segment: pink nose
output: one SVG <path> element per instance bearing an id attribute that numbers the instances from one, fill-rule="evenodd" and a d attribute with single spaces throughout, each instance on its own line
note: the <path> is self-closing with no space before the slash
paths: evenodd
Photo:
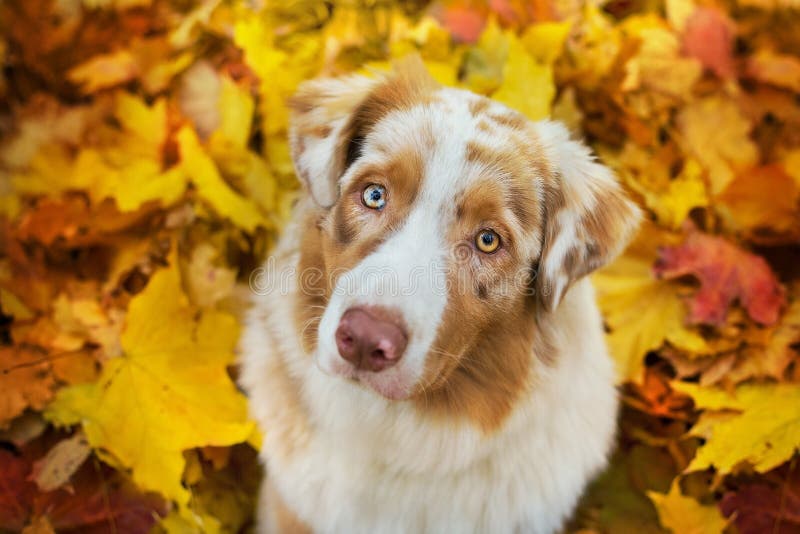
<path id="1" fill-rule="evenodd" d="M 407 345 L 407 336 L 396 315 L 384 308 L 371 307 L 367 308 L 355 307 L 347 310 L 342 316 L 335 334 L 338 351 L 342 358 L 353 364 L 357 369 L 375 372 L 379 372 L 394 365 L 400 360 Z"/>

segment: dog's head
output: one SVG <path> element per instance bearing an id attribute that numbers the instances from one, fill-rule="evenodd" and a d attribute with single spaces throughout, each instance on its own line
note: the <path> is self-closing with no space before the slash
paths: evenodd
<path id="1" fill-rule="evenodd" d="M 596 162 L 584 144 L 571 140 L 563 125 L 547 121 L 534 123 L 507 107 L 469 92 L 437 86 L 419 61 L 407 60 L 384 78 L 355 76 L 306 82 L 293 99 L 290 138 L 295 167 L 317 207 L 304 234 L 301 267 L 322 276 L 300 275 L 305 298 L 299 305 L 298 323 L 308 336 L 307 344 L 323 371 L 358 381 L 389 399 L 436 398 L 452 408 L 467 394 L 489 405 L 494 391 L 500 404 L 509 404 L 526 380 L 538 319 L 553 312 L 572 283 L 609 261 L 625 245 L 638 221 L 638 210 L 628 201 L 609 170 Z M 492 415 L 472 414 L 482 420 Z"/>

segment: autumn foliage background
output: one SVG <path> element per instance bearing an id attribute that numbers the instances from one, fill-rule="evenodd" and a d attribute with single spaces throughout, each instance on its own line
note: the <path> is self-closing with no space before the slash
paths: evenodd
<path id="1" fill-rule="evenodd" d="M 285 101 L 302 79 L 363 69 L 387 69 L 390 59 L 418 52 L 438 81 L 493 96 L 535 119 L 554 116 L 590 142 L 648 214 L 641 235 L 620 260 L 594 277 L 618 368 L 622 401 L 618 450 L 608 471 L 589 489 L 568 531 L 800 533 L 800 365 L 800 16 L 796 0 L 612 0 L 370 1 L 7 0 L 0 4 L 0 345 L 0 532 L 237 532 L 249 529 L 259 473 L 255 457 L 258 439 L 236 386 L 235 347 L 250 274 L 271 248 L 299 191 L 287 150 Z"/>

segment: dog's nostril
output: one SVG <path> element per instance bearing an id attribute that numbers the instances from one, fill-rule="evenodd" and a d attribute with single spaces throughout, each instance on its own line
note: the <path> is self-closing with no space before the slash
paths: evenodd
<path id="1" fill-rule="evenodd" d="M 354 365 L 357 369 L 375 372 L 379 372 L 396 364 L 401 358 L 407 343 L 407 335 L 400 322 L 390 310 L 379 308 L 360 308 L 356 307 L 347 310 L 343 315 L 336 333 L 336 343 L 340 356 Z"/>

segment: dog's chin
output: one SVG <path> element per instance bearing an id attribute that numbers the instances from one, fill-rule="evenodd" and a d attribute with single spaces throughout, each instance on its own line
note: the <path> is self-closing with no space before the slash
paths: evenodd
<path id="1" fill-rule="evenodd" d="M 344 379 L 353 383 L 359 387 L 364 387 L 389 400 L 400 401 L 409 399 L 413 394 L 415 381 L 409 377 L 399 368 L 392 368 L 379 373 L 358 370 L 353 365 L 338 358 L 328 362 L 328 365 L 323 364 L 318 357 L 317 362 L 320 369 L 334 379 Z"/>

